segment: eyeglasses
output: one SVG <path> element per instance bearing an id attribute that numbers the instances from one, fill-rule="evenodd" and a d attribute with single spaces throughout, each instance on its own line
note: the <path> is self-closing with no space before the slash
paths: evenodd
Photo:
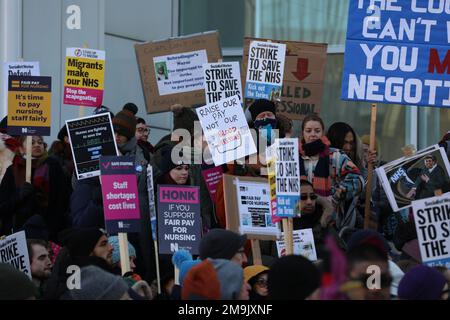
<path id="1" fill-rule="evenodd" d="M 301 194 L 300 199 L 303 201 L 307 200 L 309 198 L 312 200 L 316 200 L 318 196 L 315 194 Z"/>
<path id="2" fill-rule="evenodd" d="M 256 284 L 263 287 L 267 287 L 268 282 L 265 278 L 261 278 L 259 279 L 254 283 Z"/>

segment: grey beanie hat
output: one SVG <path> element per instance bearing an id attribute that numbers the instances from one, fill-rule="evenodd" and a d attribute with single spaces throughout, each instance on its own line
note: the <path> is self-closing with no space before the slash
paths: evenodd
<path id="1" fill-rule="evenodd" d="M 220 283 L 221 299 L 226 300 L 237 300 L 241 291 L 244 281 L 244 276 L 243 269 L 235 263 L 229 260 L 223 259 L 209 259 L 212 263 L 216 271 L 217 278 L 218 278 Z"/>
<path id="2" fill-rule="evenodd" d="M 129 288 L 127 284 L 122 277 L 109 273 L 95 266 L 88 266 L 81 269 L 81 278 L 80 289 L 74 289 L 70 290 L 71 297 L 75 300 L 119 300 Z"/>

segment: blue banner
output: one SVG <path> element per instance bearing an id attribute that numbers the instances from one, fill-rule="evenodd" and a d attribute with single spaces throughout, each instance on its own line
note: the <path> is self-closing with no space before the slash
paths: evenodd
<path id="1" fill-rule="evenodd" d="M 443 107 L 450 107 L 450 55 L 449 51 L 450 35 L 450 12 L 450 1 L 438 0 L 433 1 L 423 0 L 350 0 L 342 89 L 342 99 L 378 102 L 392 104 L 400 104 Z"/>

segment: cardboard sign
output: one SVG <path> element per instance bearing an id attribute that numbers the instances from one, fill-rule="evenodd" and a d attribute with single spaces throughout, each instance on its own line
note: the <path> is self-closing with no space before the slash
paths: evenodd
<path id="1" fill-rule="evenodd" d="M 169 71 L 174 69 L 167 64 L 169 57 L 180 57 L 176 60 L 183 63 L 190 61 L 188 57 L 194 53 L 206 52 L 207 60 L 201 63 L 200 68 L 204 63 L 218 61 L 221 57 L 221 51 L 219 43 L 218 33 L 215 31 L 164 40 L 160 41 L 155 41 L 142 44 L 136 44 L 135 48 L 142 86 L 148 113 L 156 113 L 170 110 L 170 107 L 175 104 L 181 104 L 187 107 L 205 104 L 205 93 L 203 89 L 203 77 L 202 68 L 188 69 L 199 65 L 200 59 L 194 60 L 194 64 L 186 65 L 179 64 L 174 72 L 179 75 L 176 81 Z M 167 89 L 160 92 L 160 88 L 168 88 L 164 83 L 170 80 L 174 80 L 172 84 L 176 86 L 183 86 L 184 90 L 190 89 L 187 91 L 179 91 L 179 89 Z M 197 80 L 188 80 L 196 78 L 197 71 L 201 79 Z M 161 71 L 160 76 L 157 75 L 156 67 Z M 184 80 L 189 81 L 189 87 Z"/>
<path id="2" fill-rule="evenodd" d="M 64 104 L 91 107 L 98 107 L 102 105 L 103 99 L 105 64 L 105 51 L 82 48 L 66 48 L 66 62 L 64 86 Z"/>
<path id="3" fill-rule="evenodd" d="M 293 120 L 302 120 L 308 113 L 314 113 L 319 114 L 322 101 L 326 66 L 327 56 L 327 44 L 312 43 L 292 41 L 287 41 L 271 40 L 275 43 L 282 43 L 286 45 L 286 52 L 284 69 L 283 84 L 281 95 L 277 100 L 277 114 L 280 113 Z M 251 41 L 255 40 L 264 41 L 268 39 L 254 38 L 244 38 L 243 66 L 243 70 L 247 70 L 249 47 Z"/>
<path id="4" fill-rule="evenodd" d="M 100 168 L 101 174 L 100 178 L 102 191 L 105 222 L 105 226 L 109 235 L 110 234 L 140 232 L 140 215 L 139 202 L 136 173 L 135 168 L 135 157 L 115 156 L 100 156 Z"/>
<path id="5" fill-rule="evenodd" d="M 301 255 L 311 261 L 317 261 L 317 256 L 312 229 L 303 229 L 301 230 L 294 230 L 293 233 L 294 255 Z M 284 231 L 279 240 L 276 241 L 276 244 L 279 258 L 286 255 L 286 248 L 284 238 Z"/>
<path id="6" fill-rule="evenodd" d="M 279 234 L 278 228 L 272 221 L 270 206 L 270 196 L 267 183 L 262 183 L 242 181 L 238 179 L 236 183 L 237 194 L 240 222 L 240 233 L 254 233 L 271 235 L 275 236 Z"/>
<path id="7" fill-rule="evenodd" d="M 376 170 L 391 206 L 394 211 L 398 211 L 401 209 L 411 207 L 411 201 L 430 198 L 444 193 L 450 191 L 450 165 L 444 150 L 437 145 L 435 145 L 418 152 L 414 156 L 408 157 L 404 157 L 384 165 Z"/>
<path id="8" fill-rule="evenodd" d="M 5 263 L 11 264 L 15 268 L 20 271 L 25 273 L 30 279 L 32 278 L 31 273 L 30 263 L 26 240 L 25 232 L 23 230 L 19 232 L 6 237 L 0 241 L 0 262 Z"/>
<path id="9" fill-rule="evenodd" d="M 7 130 L 10 135 L 24 135 L 29 136 L 34 135 L 49 136 L 51 128 L 51 77 L 29 76 L 9 76 L 8 81 L 8 126 Z"/>
<path id="10" fill-rule="evenodd" d="M 253 154 L 257 152 L 256 147 L 247 122 L 238 96 L 234 96 L 222 100 L 218 102 L 209 104 L 203 107 L 197 108 L 196 111 L 198 116 L 214 162 L 216 166 Z"/>
<path id="11" fill-rule="evenodd" d="M 247 68 L 246 76 L 245 93 L 245 98 L 275 100 L 281 96 L 281 90 L 283 82 L 284 66 L 285 61 L 286 45 L 281 43 L 255 41 L 251 41 L 250 44 Z"/>
<path id="12" fill-rule="evenodd" d="M 206 100 L 207 104 L 213 103 L 232 96 L 238 95 L 242 105 L 243 104 L 242 93 L 241 79 L 239 63 L 237 62 L 221 62 L 217 63 L 203 64 L 204 80 L 205 78 L 204 84 Z"/>
<path id="13" fill-rule="evenodd" d="M 216 199 L 216 195 L 217 185 L 222 179 L 223 173 L 222 167 L 211 166 L 207 166 L 203 167 L 202 165 L 202 175 L 208 189 L 209 194 L 213 202 L 215 203 Z"/>
<path id="14" fill-rule="evenodd" d="M 159 252 L 162 254 L 172 254 L 178 250 L 183 249 L 188 251 L 194 255 L 199 254 L 198 246 L 201 239 L 201 234 L 202 226 L 200 208 L 199 187 L 191 186 L 165 185 L 158 185 L 158 224 Z"/>
<path id="15" fill-rule="evenodd" d="M 203 89 L 203 81 L 202 66 L 208 61 L 207 58 L 206 50 L 201 50 L 154 57 L 153 59 L 158 90 L 160 96 L 193 91 Z"/>
<path id="16" fill-rule="evenodd" d="M 450 269 L 450 193 L 439 197 L 435 197 L 424 200 L 419 200 L 412 203 L 413 208 L 415 225 L 417 234 L 422 262 L 430 266 L 435 266 L 440 265 Z"/>
<path id="17" fill-rule="evenodd" d="M 69 137 L 78 180 L 101 175 L 99 161 L 100 156 L 118 155 L 118 151 L 116 143 L 110 113 L 105 113 L 66 121 Z"/>
<path id="18" fill-rule="evenodd" d="M 450 26 L 447 22 L 449 13 L 447 1 L 444 8 L 444 1 L 430 1 L 426 0 L 377 2 L 371 1 L 351 0 L 349 6 L 347 34 L 345 49 L 344 68 L 342 87 L 342 99 L 377 102 L 389 104 L 400 104 L 426 106 L 450 107 L 448 74 L 450 71 L 448 62 L 449 38 Z"/>

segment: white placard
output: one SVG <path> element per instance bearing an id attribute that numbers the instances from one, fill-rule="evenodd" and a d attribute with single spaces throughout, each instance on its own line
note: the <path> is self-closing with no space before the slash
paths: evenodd
<path id="1" fill-rule="evenodd" d="M 303 229 L 301 230 L 293 230 L 294 255 L 301 255 L 310 260 L 311 261 L 317 261 L 317 256 L 312 229 Z M 286 249 L 284 239 L 284 232 L 283 232 L 280 240 L 276 241 L 278 256 L 281 257 L 286 255 Z"/>
<path id="2" fill-rule="evenodd" d="M 205 80 L 204 84 L 205 86 L 205 95 L 207 104 L 213 103 L 232 96 L 238 95 L 240 99 L 241 104 L 243 103 L 242 96 L 242 89 L 239 62 L 220 62 L 218 63 L 208 63 L 203 65 L 203 69 Z"/>
<path id="3" fill-rule="evenodd" d="M 25 231 L 21 231 L 6 237 L 2 240 L 0 240 L 0 262 L 5 263 L 11 264 L 15 268 L 20 271 L 24 272 L 30 279 L 32 278 L 31 273 L 30 263 L 26 240 Z"/>

